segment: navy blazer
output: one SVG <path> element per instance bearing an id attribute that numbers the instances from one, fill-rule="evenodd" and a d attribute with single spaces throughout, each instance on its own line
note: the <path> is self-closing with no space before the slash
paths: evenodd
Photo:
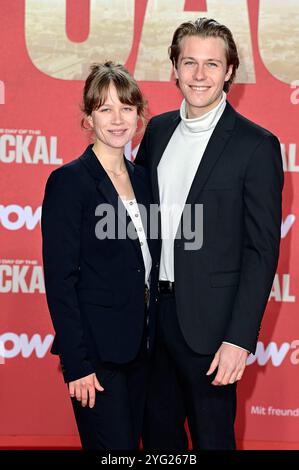
<path id="1" fill-rule="evenodd" d="M 127 363 L 136 357 L 141 343 L 145 322 L 145 304 L 144 299 L 145 269 L 140 244 L 137 236 L 135 240 L 128 238 L 98 239 L 95 232 L 96 224 L 102 220 L 106 213 L 96 216 L 96 208 L 103 203 L 114 209 L 116 231 L 118 227 L 124 232 L 131 220 L 124 208 L 112 183 L 89 145 L 81 157 L 53 171 L 47 182 L 42 210 L 43 257 L 47 300 L 56 335 L 50 352 L 60 355 L 66 383 L 92 373 L 99 362 Z M 145 170 L 125 159 L 127 169 L 137 201 L 148 209 L 152 201 L 150 185 Z M 147 239 L 152 258 L 151 285 L 148 337 L 150 344 L 153 337 L 158 269 L 158 253 L 157 240 Z M 119 201 L 123 210 L 118 210 Z"/>
<path id="2" fill-rule="evenodd" d="M 185 250 L 185 242 L 191 241 L 183 237 L 174 241 L 175 296 L 179 323 L 187 344 L 197 353 L 214 354 L 223 341 L 234 343 L 254 353 L 259 333 L 261 322 L 271 288 L 278 260 L 280 240 L 281 214 L 281 196 L 283 185 L 283 168 L 279 141 L 274 135 L 239 114 L 228 103 L 213 132 L 197 170 L 186 201 L 192 207 L 190 227 L 194 227 L 194 206 L 201 204 L 203 208 L 203 226 L 196 227 L 203 232 L 203 246 L 196 250 Z M 179 110 L 156 116 L 149 122 L 135 161 L 150 170 L 154 201 L 159 204 L 159 196 L 157 168 L 166 147 L 180 121 Z"/>

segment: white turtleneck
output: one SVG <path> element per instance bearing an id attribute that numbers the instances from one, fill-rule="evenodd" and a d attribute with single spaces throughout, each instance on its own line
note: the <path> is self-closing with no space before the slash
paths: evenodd
<path id="1" fill-rule="evenodd" d="M 222 114 L 226 105 L 226 94 L 224 91 L 222 98 L 219 104 L 209 112 L 199 118 L 189 119 L 186 116 L 186 103 L 184 99 L 181 105 L 180 112 L 181 119 L 180 123 L 174 132 L 165 150 L 158 166 L 158 177 L 161 208 L 162 247 L 159 279 L 174 282 L 174 241 L 186 200 L 198 167 L 212 133 Z M 232 345 L 240 349 L 245 349 L 237 345 L 225 341 L 222 343 Z"/>
<path id="2" fill-rule="evenodd" d="M 219 104 L 210 111 L 201 117 L 190 119 L 186 118 L 186 103 L 184 99 L 181 105 L 180 112 L 181 120 L 174 132 L 163 154 L 160 162 L 158 166 L 158 177 L 161 208 L 162 240 L 162 247 L 160 269 L 160 280 L 166 280 L 174 282 L 174 241 L 188 194 L 197 170 L 209 140 L 215 127 L 219 120 L 226 106 L 226 94 L 223 92 L 222 98 Z"/>

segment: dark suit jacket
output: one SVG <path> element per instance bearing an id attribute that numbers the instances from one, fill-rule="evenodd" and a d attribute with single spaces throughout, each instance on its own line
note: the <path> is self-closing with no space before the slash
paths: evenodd
<path id="1" fill-rule="evenodd" d="M 213 354 L 224 340 L 254 352 L 262 319 L 276 270 L 279 252 L 281 217 L 281 193 L 283 185 L 283 172 L 279 141 L 274 135 L 240 115 L 228 103 L 210 139 L 192 184 L 186 203 L 193 205 L 203 203 L 203 247 L 195 251 L 186 251 L 184 238 L 175 240 L 174 253 L 175 293 L 179 323 L 186 341 L 193 350 L 202 354 Z M 180 119 L 179 110 L 157 116 L 150 121 L 135 161 L 150 169 L 154 199 L 159 204 L 157 167 L 164 151 Z"/>
<path id="2" fill-rule="evenodd" d="M 123 363 L 133 360 L 137 355 L 141 342 L 145 320 L 145 304 L 144 299 L 145 269 L 140 245 L 138 239 L 98 239 L 95 234 L 96 225 L 102 218 L 95 215 L 96 207 L 101 204 L 107 204 L 115 210 L 115 226 L 125 230 L 131 220 L 120 202 L 123 211 L 118 210 L 118 195 L 112 183 L 89 145 L 81 157 L 53 171 L 47 182 L 42 210 L 43 256 L 47 299 L 56 335 L 52 348 L 52 352 L 61 356 L 65 380 L 69 382 L 94 372 L 96 364 L 100 361 Z M 137 201 L 147 207 L 151 202 L 151 192 L 149 180 L 144 169 L 125 160 Z M 148 240 L 152 258 L 150 314 L 149 336 L 153 336 L 154 322 L 153 316 L 155 300 L 155 286 L 157 282 L 157 249 L 155 252 L 155 241 Z"/>

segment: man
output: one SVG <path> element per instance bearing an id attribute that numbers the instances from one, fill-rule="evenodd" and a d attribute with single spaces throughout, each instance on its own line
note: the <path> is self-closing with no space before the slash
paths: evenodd
<path id="1" fill-rule="evenodd" d="M 152 381 L 149 393 L 143 442 L 145 448 L 181 450 L 188 446 L 183 424 L 187 416 L 194 449 L 235 449 L 234 424 L 236 408 L 236 382 L 242 378 L 249 352 L 254 353 L 262 319 L 276 270 L 279 252 L 281 217 L 281 193 L 283 185 L 283 173 L 279 141 L 274 135 L 238 114 L 226 101 L 226 93 L 234 79 L 239 63 L 237 48 L 230 30 L 212 19 L 202 18 L 195 21 L 181 24 L 175 31 L 169 53 L 177 83 L 184 97 L 180 110 L 166 113 L 155 117 L 150 121 L 137 156 L 137 162 L 149 168 L 155 201 L 161 206 L 162 251 L 161 252 L 156 350 Z M 200 248 L 187 247 L 183 215 L 189 211 L 191 224 L 197 235 L 202 230 L 203 242 Z M 201 206 L 203 210 L 202 224 L 195 208 Z"/>

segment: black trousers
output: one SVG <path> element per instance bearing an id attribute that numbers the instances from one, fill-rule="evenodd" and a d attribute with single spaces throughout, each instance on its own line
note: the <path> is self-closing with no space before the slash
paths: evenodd
<path id="1" fill-rule="evenodd" d="M 236 409 L 236 385 L 218 386 L 211 385 L 216 373 L 211 376 L 205 376 L 213 357 L 198 354 L 192 351 L 183 338 L 178 322 L 174 295 L 160 294 L 159 305 L 156 347 L 154 355 L 146 407 L 145 420 L 143 434 L 143 445 L 146 450 L 171 450 L 182 451 L 188 449 L 188 441 L 184 426 L 186 416 L 188 420 L 188 424 L 194 450 L 220 450 L 235 449 L 234 424 Z"/>
<path id="2" fill-rule="evenodd" d="M 80 402 L 72 397 L 72 403 L 83 449 L 88 450 L 133 450 L 139 448 L 144 412 L 146 389 L 148 378 L 148 360 L 146 346 L 146 334 L 144 334 L 140 351 L 135 360 L 127 364 L 121 365 L 110 363 L 101 363 L 96 370 L 96 375 L 100 383 L 104 388 L 103 392 L 96 391 L 95 405 L 92 409 L 87 406 L 83 408 Z"/>

